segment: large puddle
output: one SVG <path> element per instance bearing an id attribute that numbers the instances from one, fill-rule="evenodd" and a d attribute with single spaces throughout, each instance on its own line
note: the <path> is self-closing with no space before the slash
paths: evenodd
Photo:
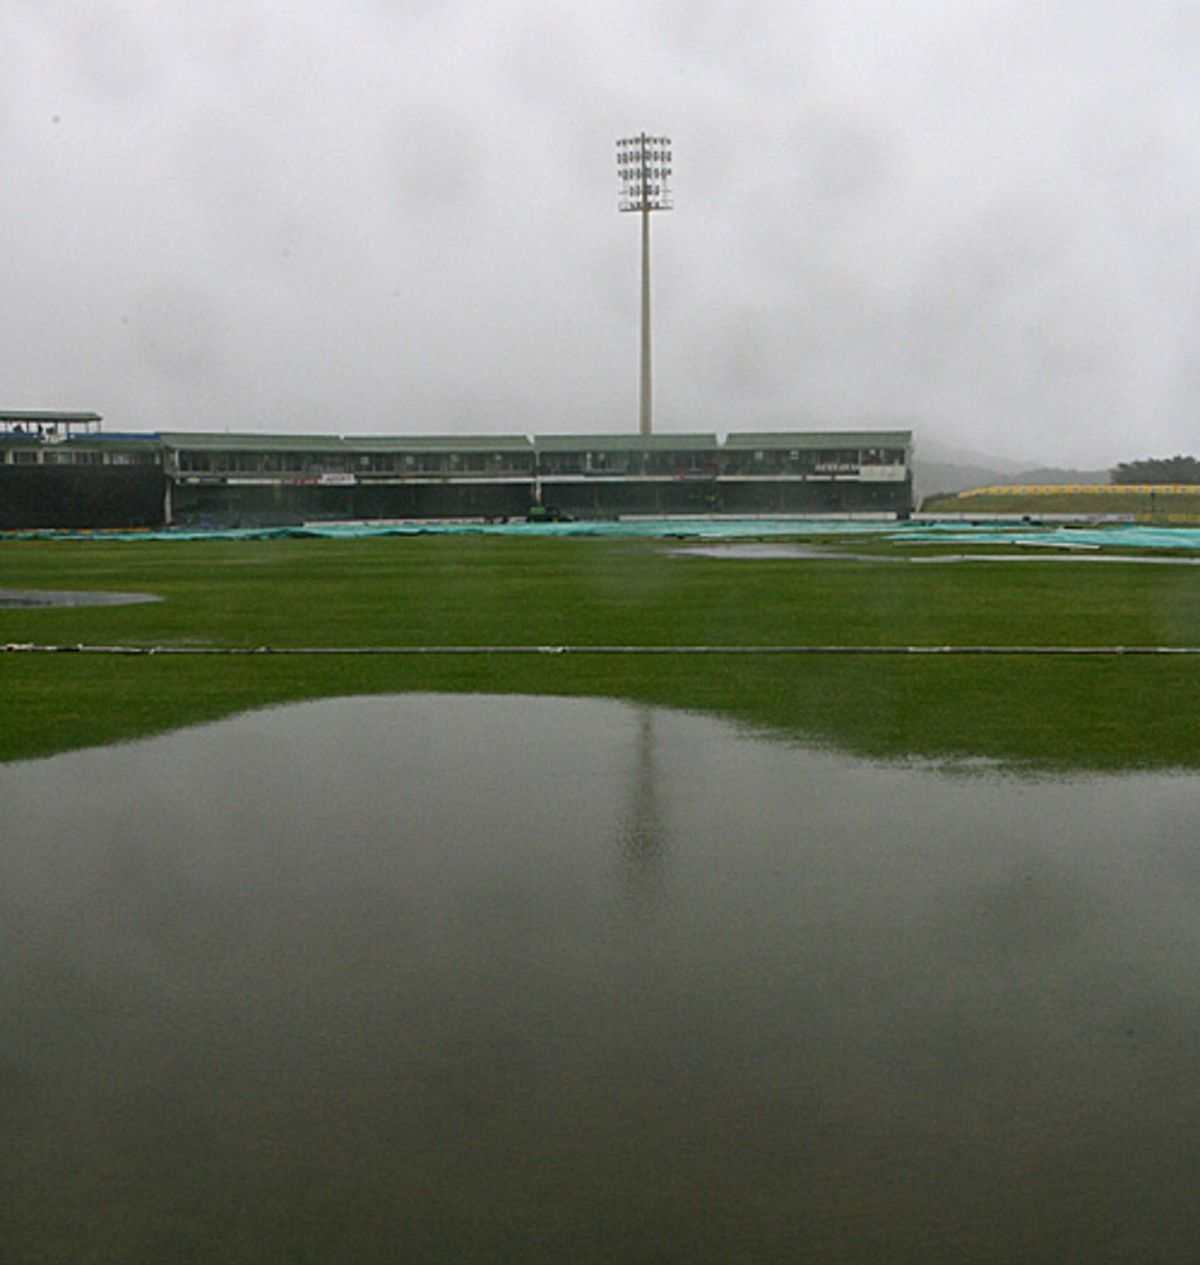
<path id="1" fill-rule="evenodd" d="M 786 542 L 718 543 L 681 546 L 670 550 L 674 555 L 748 561 L 781 560 L 851 560 L 855 561 L 933 564 L 1015 562 L 1077 562 L 1200 566 L 1200 558 L 1168 555 L 1105 554 L 1078 550 L 1098 550 L 1100 546 L 1093 544 L 1074 546 L 1049 541 L 1044 548 L 1032 540 L 1021 543 L 1036 550 L 1032 553 L 940 554 L 922 556 L 851 553 L 840 550 Z M 1067 548 L 1074 552 L 1060 552 Z"/>
<path id="2" fill-rule="evenodd" d="M 142 593 L 107 591 L 72 591 L 9 589 L 0 589 L 0 607 L 69 607 L 103 605 L 119 605 L 155 602 L 162 600 L 159 595 Z"/>
<path id="3" fill-rule="evenodd" d="M 1200 856 L 1195 847 L 1200 778 L 1152 776 L 1043 781 L 877 765 L 756 738 L 716 720 L 591 701 L 412 696 L 323 702 L 267 712 L 138 744 L 0 768 L 4 828 L 0 859 L 0 1096 L 5 1178 L 0 1235 L 11 1260 L 826 1262 L 1194 1261 L 1200 1142 Z"/>

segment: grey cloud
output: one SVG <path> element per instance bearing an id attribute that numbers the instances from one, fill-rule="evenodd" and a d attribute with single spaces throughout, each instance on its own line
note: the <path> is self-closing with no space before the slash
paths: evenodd
<path id="1" fill-rule="evenodd" d="M 138 359 L 148 372 L 182 387 L 191 386 L 223 373 L 226 340 L 225 323 L 216 303 L 207 293 L 189 284 L 176 283 L 161 285 L 137 298 L 131 306 L 129 323 Z"/>
<path id="2" fill-rule="evenodd" d="M 785 337 L 785 328 L 768 312 L 756 307 L 729 311 L 713 322 L 696 343 L 692 351 L 691 370 L 712 389 L 735 400 L 740 409 L 760 398 L 769 398 L 780 388 L 779 376 L 782 365 L 781 344 Z"/>
<path id="3" fill-rule="evenodd" d="M 103 101 L 130 107 L 145 99 L 158 86 L 159 78 L 144 37 L 128 13 L 119 9 L 88 10 L 70 34 L 68 43 L 74 71 L 89 93 Z"/>
<path id="4" fill-rule="evenodd" d="M 1097 465 L 1149 449 L 1193 449 L 1200 250 L 1200 147 L 1194 135 L 1196 18 L 1165 0 L 1143 6 L 930 1 L 908 6 L 618 0 L 592 9 L 523 0 L 275 5 L 261 2 L 15 0 L 0 13 L 0 31 L 18 54 L 0 92 L 8 167 L 3 237 L 11 300 L 0 338 L 11 400 L 55 408 L 68 381 L 74 406 L 99 408 L 114 424 L 261 425 L 331 429 L 626 428 L 636 414 L 638 220 L 617 213 L 614 138 L 643 127 L 675 138 L 677 210 L 654 219 L 655 406 L 664 428 L 905 416 L 967 447 Z"/>
<path id="5" fill-rule="evenodd" d="M 845 214 L 854 203 L 866 200 L 881 190 L 895 174 L 897 142 L 882 123 L 869 117 L 853 105 L 830 101 L 804 114 L 796 126 L 787 161 L 795 170 L 803 204 L 828 207 L 836 214 Z"/>
<path id="6" fill-rule="evenodd" d="M 449 110 L 430 107 L 418 107 L 407 111 L 395 130 L 392 153 L 392 175 L 401 210 L 442 213 L 465 212 L 484 195 L 485 179 L 482 153 L 472 126 Z"/>
<path id="7" fill-rule="evenodd" d="M 420 25 L 439 17 L 444 18 L 460 7 L 458 0 L 352 0 L 352 10 L 381 29 L 407 28 Z"/>
<path id="8" fill-rule="evenodd" d="M 589 42 L 577 23 L 564 10 L 544 5 L 519 12 L 505 35 L 499 56 L 504 80 L 519 100 L 531 108 L 552 112 L 582 92 L 597 89 L 599 52 Z"/>
<path id="9" fill-rule="evenodd" d="M 153 29 L 153 37 L 164 61 L 170 60 L 202 71 L 205 76 L 231 92 L 257 85 L 257 77 L 271 57 L 272 46 L 278 44 L 277 31 L 273 30 L 271 10 L 260 0 L 208 0 L 201 6 L 190 0 L 156 0 L 157 21 Z"/>

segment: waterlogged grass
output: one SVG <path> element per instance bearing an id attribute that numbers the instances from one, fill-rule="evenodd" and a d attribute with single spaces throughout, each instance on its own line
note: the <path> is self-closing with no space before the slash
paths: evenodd
<path id="1" fill-rule="evenodd" d="M 950 513 L 970 515 L 1015 514 L 1035 516 L 1059 514 L 1132 516 L 1141 523 L 1190 522 L 1200 521 L 1200 489 L 1188 492 L 1136 493 L 1113 492 L 1017 494 L 1008 493 L 942 494 L 929 495 L 922 503 L 921 510 L 928 513 Z"/>
<path id="2" fill-rule="evenodd" d="M 112 590 L 158 593 L 165 600 L 141 606 L 0 610 L 0 642 L 253 647 L 425 645 L 1200 645 L 1200 579 L 1193 568 L 978 562 L 926 567 L 900 561 L 747 561 L 673 556 L 662 544 L 628 541 L 416 537 L 353 541 L 183 542 L 6 542 L 0 545 L 0 587 Z M 874 756 L 996 760 L 1054 768 L 1200 767 L 1200 661 L 1195 658 L 674 656 L 183 657 L 4 654 L 0 757 L 11 760 L 143 735 L 284 701 L 336 695 L 420 690 L 595 695 L 710 711 L 780 732 Z"/>

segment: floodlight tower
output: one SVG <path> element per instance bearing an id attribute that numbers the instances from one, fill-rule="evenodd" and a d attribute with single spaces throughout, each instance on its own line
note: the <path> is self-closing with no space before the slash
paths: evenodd
<path id="1" fill-rule="evenodd" d="M 652 427 L 650 288 L 650 240 L 649 217 L 651 211 L 673 209 L 670 185 L 672 154 L 670 137 L 641 135 L 617 140 L 617 159 L 621 188 L 619 207 L 622 212 L 641 212 L 641 352 L 640 375 L 640 434 L 650 435 Z"/>

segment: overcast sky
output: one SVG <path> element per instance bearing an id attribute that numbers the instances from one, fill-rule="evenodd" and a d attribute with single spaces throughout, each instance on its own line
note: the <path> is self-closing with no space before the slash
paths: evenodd
<path id="1" fill-rule="evenodd" d="M 419 434 L 637 429 L 638 216 L 618 214 L 614 139 L 646 129 L 674 139 L 676 210 L 653 217 L 656 428 L 665 431 L 906 425 L 918 436 L 1019 458 L 1091 464 L 1200 448 L 1200 9 L 1192 0 L 689 0 L 616 0 L 594 5 L 472 0 L 6 0 L 0 5 L 3 309 L 0 319 L 0 408 L 96 409 L 111 429 L 216 429 Z"/>

